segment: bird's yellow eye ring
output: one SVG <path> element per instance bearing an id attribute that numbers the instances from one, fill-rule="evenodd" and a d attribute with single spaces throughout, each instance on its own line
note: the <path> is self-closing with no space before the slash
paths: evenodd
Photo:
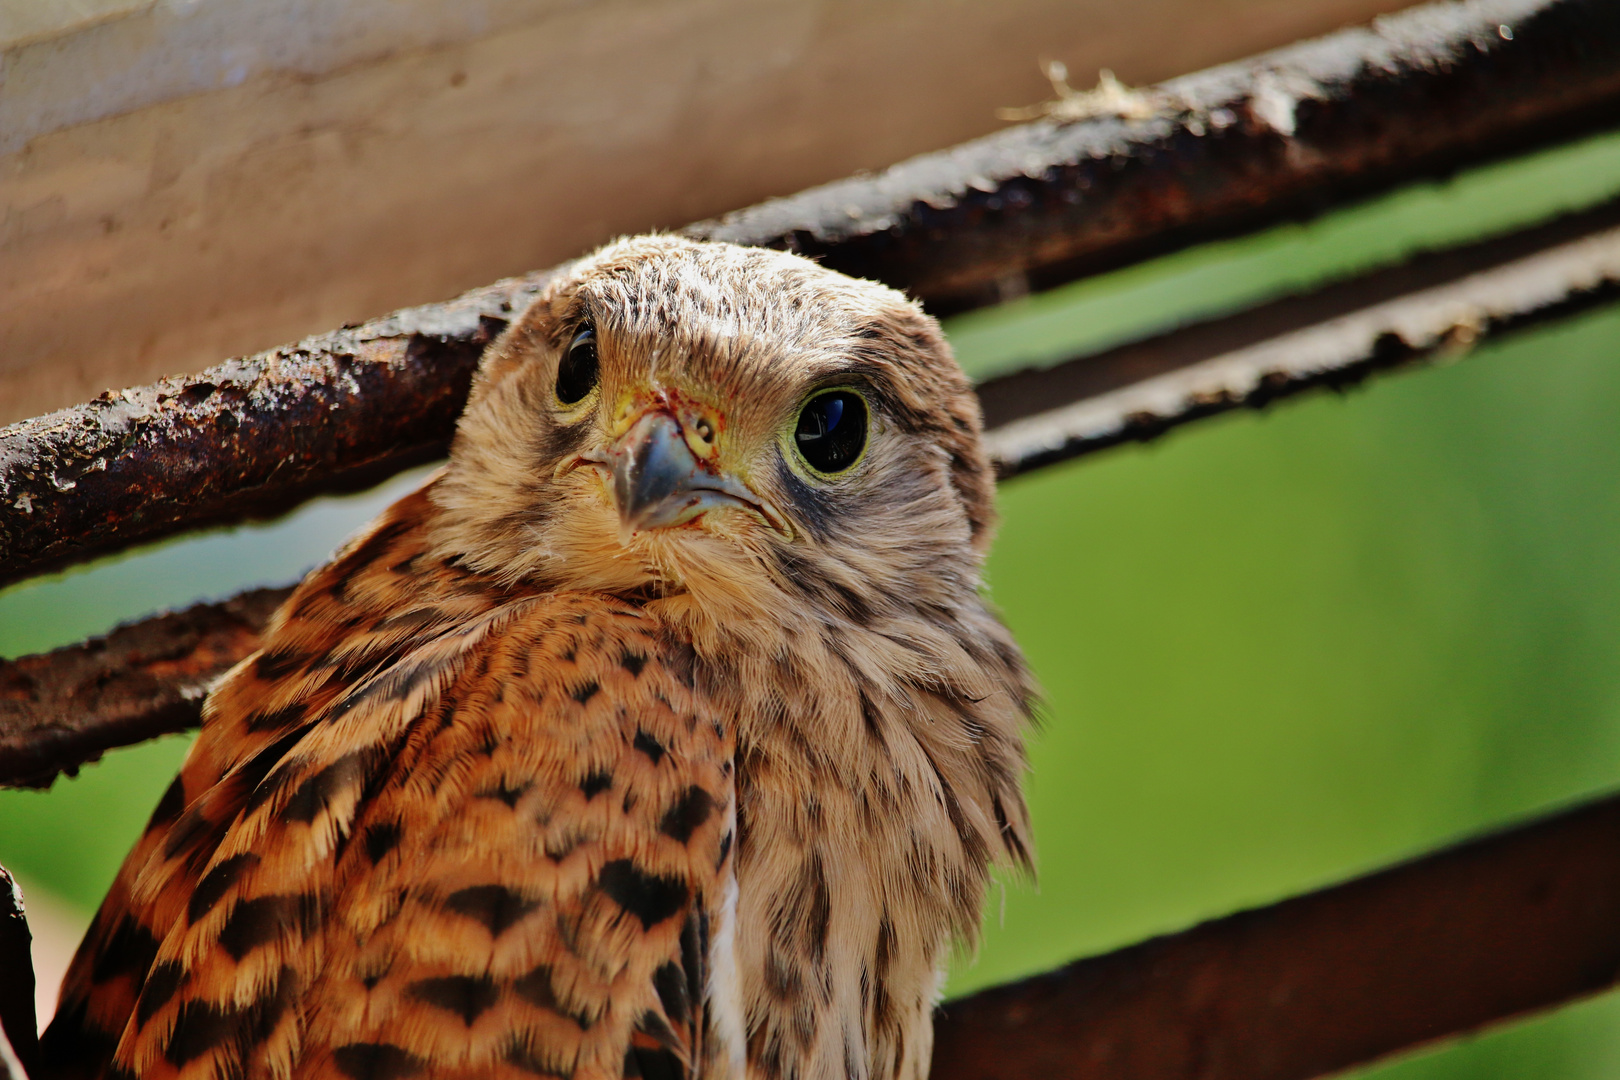
<path id="1" fill-rule="evenodd" d="M 575 405 L 585 399 L 596 386 L 599 378 L 599 363 L 596 336 L 593 325 L 586 323 L 581 325 L 560 358 L 555 390 L 558 401 L 564 405 Z"/>
<path id="2" fill-rule="evenodd" d="M 866 446 L 868 436 L 869 412 L 864 398 L 853 390 L 841 388 L 819 392 L 805 403 L 798 416 L 792 442 L 799 456 L 815 472 L 825 475 L 834 475 L 848 470 L 859 460 Z"/>

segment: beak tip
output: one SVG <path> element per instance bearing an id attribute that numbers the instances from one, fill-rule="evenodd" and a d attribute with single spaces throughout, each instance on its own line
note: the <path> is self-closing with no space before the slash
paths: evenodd
<path id="1" fill-rule="evenodd" d="M 620 512 L 622 531 L 633 535 L 669 516 L 671 510 L 680 511 L 688 501 L 679 497 L 691 492 L 702 471 L 674 417 L 662 411 L 653 411 L 640 418 L 612 451 L 614 497 Z"/>

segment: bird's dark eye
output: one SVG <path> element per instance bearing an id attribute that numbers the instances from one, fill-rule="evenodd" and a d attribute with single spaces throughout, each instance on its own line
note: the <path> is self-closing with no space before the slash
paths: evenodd
<path id="1" fill-rule="evenodd" d="M 599 375 L 596 335 L 592 326 L 586 324 L 577 332 L 564 352 L 559 365 L 556 387 L 556 395 L 559 401 L 566 405 L 572 405 L 584 399 L 596 385 Z"/>
<path id="2" fill-rule="evenodd" d="M 848 468 L 859 458 L 866 442 L 868 415 L 866 404 L 861 395 L 845 390 L 835 390 L 816 396 L 805 405 L 798 418 L 795 435 L 795 443 L 802 457 L 813 468 L 822 473 L 836 473 Z"/>

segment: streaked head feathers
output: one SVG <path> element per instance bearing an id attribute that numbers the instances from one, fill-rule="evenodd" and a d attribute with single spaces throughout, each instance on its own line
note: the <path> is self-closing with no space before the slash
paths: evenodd
<path id="1" fill-rule="evenodd" d="M 942 591 L 973 590 L 992 524 L 992 476 L 979 439 L 978 403 L 934 320 L 895 290 L 842 275 L 787 253 L 657 236 L 621 241 L 565 269 L 486 358 L 459 434 L 449 474 L 434 495 L 446 512 L 442 541 L 478 570 L 578 587 L 654 595 L 688 591 L 726 618 L 746 617 L 751 608 L 807 598 L 833 615 L 854 616 L 846 592 L 859 589 L 869 607 L 928 604 Z M 673 528 L 627 528 L 623 490 L 614 492 L 614 449 L 649 412 L 668 415 L 697 462 L 714 486 L 731 480 L 736 497 L 710 495 L 710 508 Z M 850 408 L 865 407 L 869 426 L 857 460 L 833 474 L 820 471 L 799 450 L 801 413 L 818 395 L 856 394 Z M 580 399 L 565 402 L 558 392 L 560 370 L 582 329 L 593 333 L 598 373 Z M 578 371 L 565 375 L 565 395 L 577 394 Z"/>

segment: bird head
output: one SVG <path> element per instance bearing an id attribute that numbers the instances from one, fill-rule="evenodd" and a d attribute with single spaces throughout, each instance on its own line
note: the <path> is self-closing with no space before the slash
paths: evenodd
<path id="1" fill-rule="evenodd" d="M 979 561 L 992 525 L 992 475 L 981 443 L 979 405 L 935 321 L 902 294 L 781 252 L 653 235 L 614 243 L 563 269 L 486 354 L 444 476 L 435 488 L 438 545 L 463 565 L 508 579 L 681 602 L 721 622 L 805 614 L 868 623 L 892 611 L 942 606 L 978 592 Z"/>

